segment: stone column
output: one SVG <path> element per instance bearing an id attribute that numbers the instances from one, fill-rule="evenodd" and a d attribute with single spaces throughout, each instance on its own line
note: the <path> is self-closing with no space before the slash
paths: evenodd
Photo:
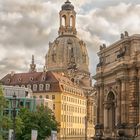
<path id="1" fill-rule="evenodd" d="M 100 86 L 100 108 L 99 106 L 100 110 L 100 124 L 103 124 L 103 121 L 104 117 L 103 119 L 104 114 L 103 101 L 104 103 L 103 99 L 104 101 L 104 87 L 102 83 Z"/>
<path id="2" fill-rule="evenodd" d="M 117 121 L 116 119 L 117 125 L 120 124 L 121 124 L 121 80 L 119 79 L 116 80 L 118 88 L 117 93 L 118 93 L 117 96 L 117 106 L 116 113 L 117 119 L 116 117 Z"/>
<path id="3" fill-rule="evenodd" d="M 101 139 L 101 138 L 103 135 L 102 129 L 103 129 L 101 124 L 100 121 L 100 88 L 98 85 L 97 90 L 97 123 L 95 127 L 95 139 L 98 138 L 96 139 Z"/>
<path id="4" fill-rule="evenodd" d="M 97 124 L 101 123 L 100 122 L 100 118 L 99 120 L 100 116 L 100 87 L 98 85 L 97 90 Z"/>
<path id="5" fill-rule="evenodd" d="M 130 86 L 129 99 L 129 123 L 132 124 L 136 124 L 137 122 L 137 115 L 138 117 L 137 110 L 137 99 L 138 99 L 136 91 L 136 87 L 137 87 L 136 83 L 136 79 L 134 78 L 132 79 L 131 79 L 129 83 L 130 84 L 129 88 Z"/>
<path id="6" fill-rule="evenodd" d="M 138 78 L 139 76 L 138 81 L 138 114 L 139 118 L 137 119 L 139 119 L 137 127 L 138 127 L 138 135 L 140 135 L 140 68 L 138 71 Z"/>
<path id="7" fill-rule="evenodd" d="M 139 106 L 139 110 L 138 108 L 139 112 L 139 125 L 140 123 L 140 77 L 139 79 L 139 93 L 138 91 L 139 95 L 138 93 L 139 99 L 138 97 Z"/>

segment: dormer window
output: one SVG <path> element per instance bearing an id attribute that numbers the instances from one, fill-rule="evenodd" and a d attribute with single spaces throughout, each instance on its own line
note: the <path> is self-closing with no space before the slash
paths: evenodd
<path id="1" fill-rule="evenodd" d="M 42 80 L 45 81 L 45 77 L 43 77 Z"/>
<path id="2" fill-rule="evenodd" d="M 21 87 L 25 87 L 25 85 L 21 85 Z"/>
<path id="3" fill-rule="evenodd" d="M 46 91 L 50 90 L 50 84 L 46 84 L 46 88 L 45 86 Z"/>
<path id="4" fill-rule="evenodd" d="M 33 84 L 33 91 L 37 91 L 37 84 Z"/>
<path id="5" fill-rule="evenodd" d="M 11 81 L 9 77 L 7 80 L 7 82 L 10 82 Z"/>
<path id="6" fill-rule="evenodd" d="M 19 78 L 18 81 L 21 82 L 21 78 Z"/>
<path id="7" fill-rule="evenodd" d="M 39 84 L 39 91 L 43 91 L 44 87 L 44 85 L 43 84 Z"/>
<path id="8" fill-rule="evenodd" d="M 27 88 L 31 89 L 31 85 L 29 84 L 28 83 Z"/>
<path id="9" fill-rule="evenodd" d="M 33 77 L 31 77 L 30 80 L 33 81 Z"/>

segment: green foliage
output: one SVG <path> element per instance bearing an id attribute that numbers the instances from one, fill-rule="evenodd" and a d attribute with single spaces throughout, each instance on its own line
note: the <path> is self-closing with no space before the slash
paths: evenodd
<path id="1" fill-rule="evenodd" d="M 33 130 L 37 130 L 38 132 L 38 140 L 45 140 L 45 138 L 51 135 L 51 130 L 55 130 L 58 131 L 58 124 L 56 121 L 53 113 L 48 107 L 40 106 L 39 108 L 38 106 L 35 112 L 31 112 L 27 109 L 24 108 L 20 110 L 19 114 L 16 118 L 16 140 L 27 140 L 31 139 L 31 131 Z M 13 119 L 8 116 L 3 116 L 3 112 L 6 107 L 7 102 L 3 95 L 3 92 L 1 84 L 0 85 L 0 140 L 8 139 L 7 138 L 9 129 L 13 129 Z"/>
<path id="2" fill-rule="evenodd" d="M 51 135 L 51 130 L 56 130 L 57 132 L 58 128 L 58 124 L 55 120 L 55 118 L 52 111 L 47 107 L 41 106 L 40 107 L 39 106 L 35 112 L 31 112 L 27 109 L 21 109 L 20 113 L 19 114 L 19 118 L 21 118 L 22 126 L 23 126 L 21 130 L 23 131 L 17 132 L 17 134 L 16 139 L 19 140 L 27 140 L 31 139 L 31 130 L 38 130 L 38 140 L 43 140 L 47 137 Z"/>
<path id="3" fill-rule="evenodd" d="M 3 116 L 3 112 L 5 107 L 6 107 L 6 100 L 3 94 L 2 86 L 0 83 L 0 140 L 4 140 L 6 138 L 4 137 L 8 135 L 7 134 L 8 130 L 11 126 L 12 123 L 10 118 L 7 116 Z M 6 129 L 7 131 L 5 131 Z"/>
<path id="4" fill-rule="evenodd" d="M 2 115 L 4 107 L 6 106 L 6 101 L 3 94 L 2 85 L 0 83 L 0 114 Z"/>

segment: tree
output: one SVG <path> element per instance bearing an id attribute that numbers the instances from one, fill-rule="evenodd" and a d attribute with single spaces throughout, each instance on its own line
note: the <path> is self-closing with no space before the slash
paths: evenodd
<path id="1" fill-rule="evenodd" d="M 6 136 L 4 135 L 7 135 L 8 130 L 10 127 L 12 123 L 11 124 L 11 120 L 8 116 L 4 116 L 3 113 L 6 106 L 6 100 L 3 93 L 2 86 L 0 83 L 0 140 L 4 140 L 2 139 Z"/>
<path id="2" fill-rule="evenodd" d="M 22 128 L 22 132 L 16 134 L 16 139 L 19 140 L 27 140 L 31 139 L 31 130 L 37 130 L 38 132 L 38 140 L 45 140 L 45 138 L 51 135 L 51 130 L 55 130 L 58 131 L 58 123 L 56 122 L 53 112 L 47 107 L 41 106 L 36 108 L 38 109 L 34 112 L 31 112 L 27 109 L 21 109 L 18 117 L 21 118 L 24 127 Z"/>

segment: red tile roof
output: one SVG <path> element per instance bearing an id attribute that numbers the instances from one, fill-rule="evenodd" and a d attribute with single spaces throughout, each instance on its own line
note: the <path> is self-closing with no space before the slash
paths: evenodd
<path id="1" fill-rule="evenodd" d="M 14 86 L 19 85 L 19 86 L 23 85 L 27 86 L 29 83 L 30 85 L 37 84 L 47 84 L 47 83 L 51 84 L 50 93 L 51 91 L 54 92 L 58 92 L 63 90 L 61 84 L 72 85 L 70 86 L 75 86 L 71 80 L 63 75 L 63 73 L 61 74 L 60 72 L 59 74 L 55 72 L 48 71 L 46 72 L 34 72 L 22 73 L 8 74 L 0 80 L 2 84 L 7 85 L 12 85 Z"/>

